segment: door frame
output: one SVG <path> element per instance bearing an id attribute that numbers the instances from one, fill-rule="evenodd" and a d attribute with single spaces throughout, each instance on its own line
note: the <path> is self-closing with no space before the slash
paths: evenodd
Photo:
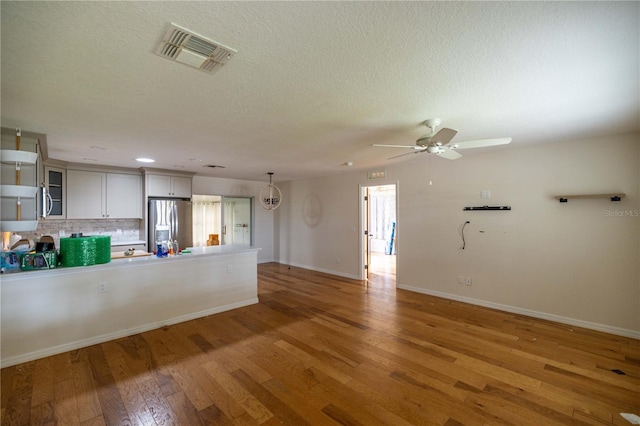
<path id="1" fill-rule="evenodd" d="M 369 188 L 383 186 L 395 186 L 395 202 L 396 216 L 395 241 L 394 241 L 396 257 L 396 266 L 400 255 L 398 241 L 398 237 L 400 228 L 399 217 L 399 181 L 383 183 L 385 182 L 359 184 L 358 198 L 359 220 L 359 237 L 358 242 L 359 252 L 358 256 L 359 260 L 359 279 L 362 281 L 368 281 L 368 275 L 367 252 L 369 248 L 367 224 L 369 217 L 369 213 L 367 210 L 367 203 L 364 198 L 367 193 Z"/>

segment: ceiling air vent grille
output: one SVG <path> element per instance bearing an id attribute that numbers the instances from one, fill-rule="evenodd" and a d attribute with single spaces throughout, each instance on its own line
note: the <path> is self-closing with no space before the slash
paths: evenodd
<path id="1" fill-rule="evenodd" d="M 182 63 L 209 73 L 214 73 L 225 64 L 237 51 L 201 36 L 174 24 L 170 24 L 161 42 L 156 51 L 159 56 Z"/>

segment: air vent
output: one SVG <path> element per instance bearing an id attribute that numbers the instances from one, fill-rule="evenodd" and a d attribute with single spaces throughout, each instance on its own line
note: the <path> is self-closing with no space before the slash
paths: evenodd
<path id="1" fill-rule="evenodd" d="M 226 166 L 210 164 L 206 165 L 203 167 L 214 168 L 226 168 Z"/>
<path id="2" fill-rule="evenodd" d="M 235 50 L 220 44 L 190 31 L 172 23 L 167 30 L 161 42 L 156 51 L 158 55 L 166 58 L 201 70 L 210 73 L 214 73 L 231 59 L 236 52 Z"/>

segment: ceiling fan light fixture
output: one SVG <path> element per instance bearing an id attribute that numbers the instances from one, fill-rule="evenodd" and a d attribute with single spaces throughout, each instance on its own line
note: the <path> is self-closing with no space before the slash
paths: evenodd
<path id="1" fill-rule="evenodd" d="M 374 144 L 374 146 L 385 147 L 389 147 L 408 148 L 415 151 L 391 157 L 388 159 L 395 159 L 413 153 L 419 153 L 426 152 L 450 160 L 455 160 L 462 156 L 456 151 L 460 149 L 479 148 L 507 144 L 511 142 L 511 137 L 496 138 L 479 140 L 463 141 L 459 143 L 450 143 L 459 131 L 449 128 L 443 128 L 435 133 L 435 128 L 441 124 L 440 119 L 430 119 L 423 122 L 424 125 L 431 129 L 432 133 L 417 139 L 416 146 Z"/>
<path id="2" fill-rule="evenodd" d="M 416 144 L 419 146 L 425 146 L 429 145 L 431 138 L 431 136 L 425 136 L 420 138 L 416 141 Z"/>

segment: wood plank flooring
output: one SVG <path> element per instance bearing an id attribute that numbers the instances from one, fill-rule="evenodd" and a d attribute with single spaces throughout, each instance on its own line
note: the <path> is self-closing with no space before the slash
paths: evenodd
<path id="1" fill-rule="evenodd" d="M 640 413 L 640 341 L 394 289 L 394 283 L 374 274 L 370 284 L 277 264 L 259 264 L 259 304 L 159 329 L 3 369 L 1 373 L 1 425 L 373 425 L 630 425 L 619 413 Z"/>

